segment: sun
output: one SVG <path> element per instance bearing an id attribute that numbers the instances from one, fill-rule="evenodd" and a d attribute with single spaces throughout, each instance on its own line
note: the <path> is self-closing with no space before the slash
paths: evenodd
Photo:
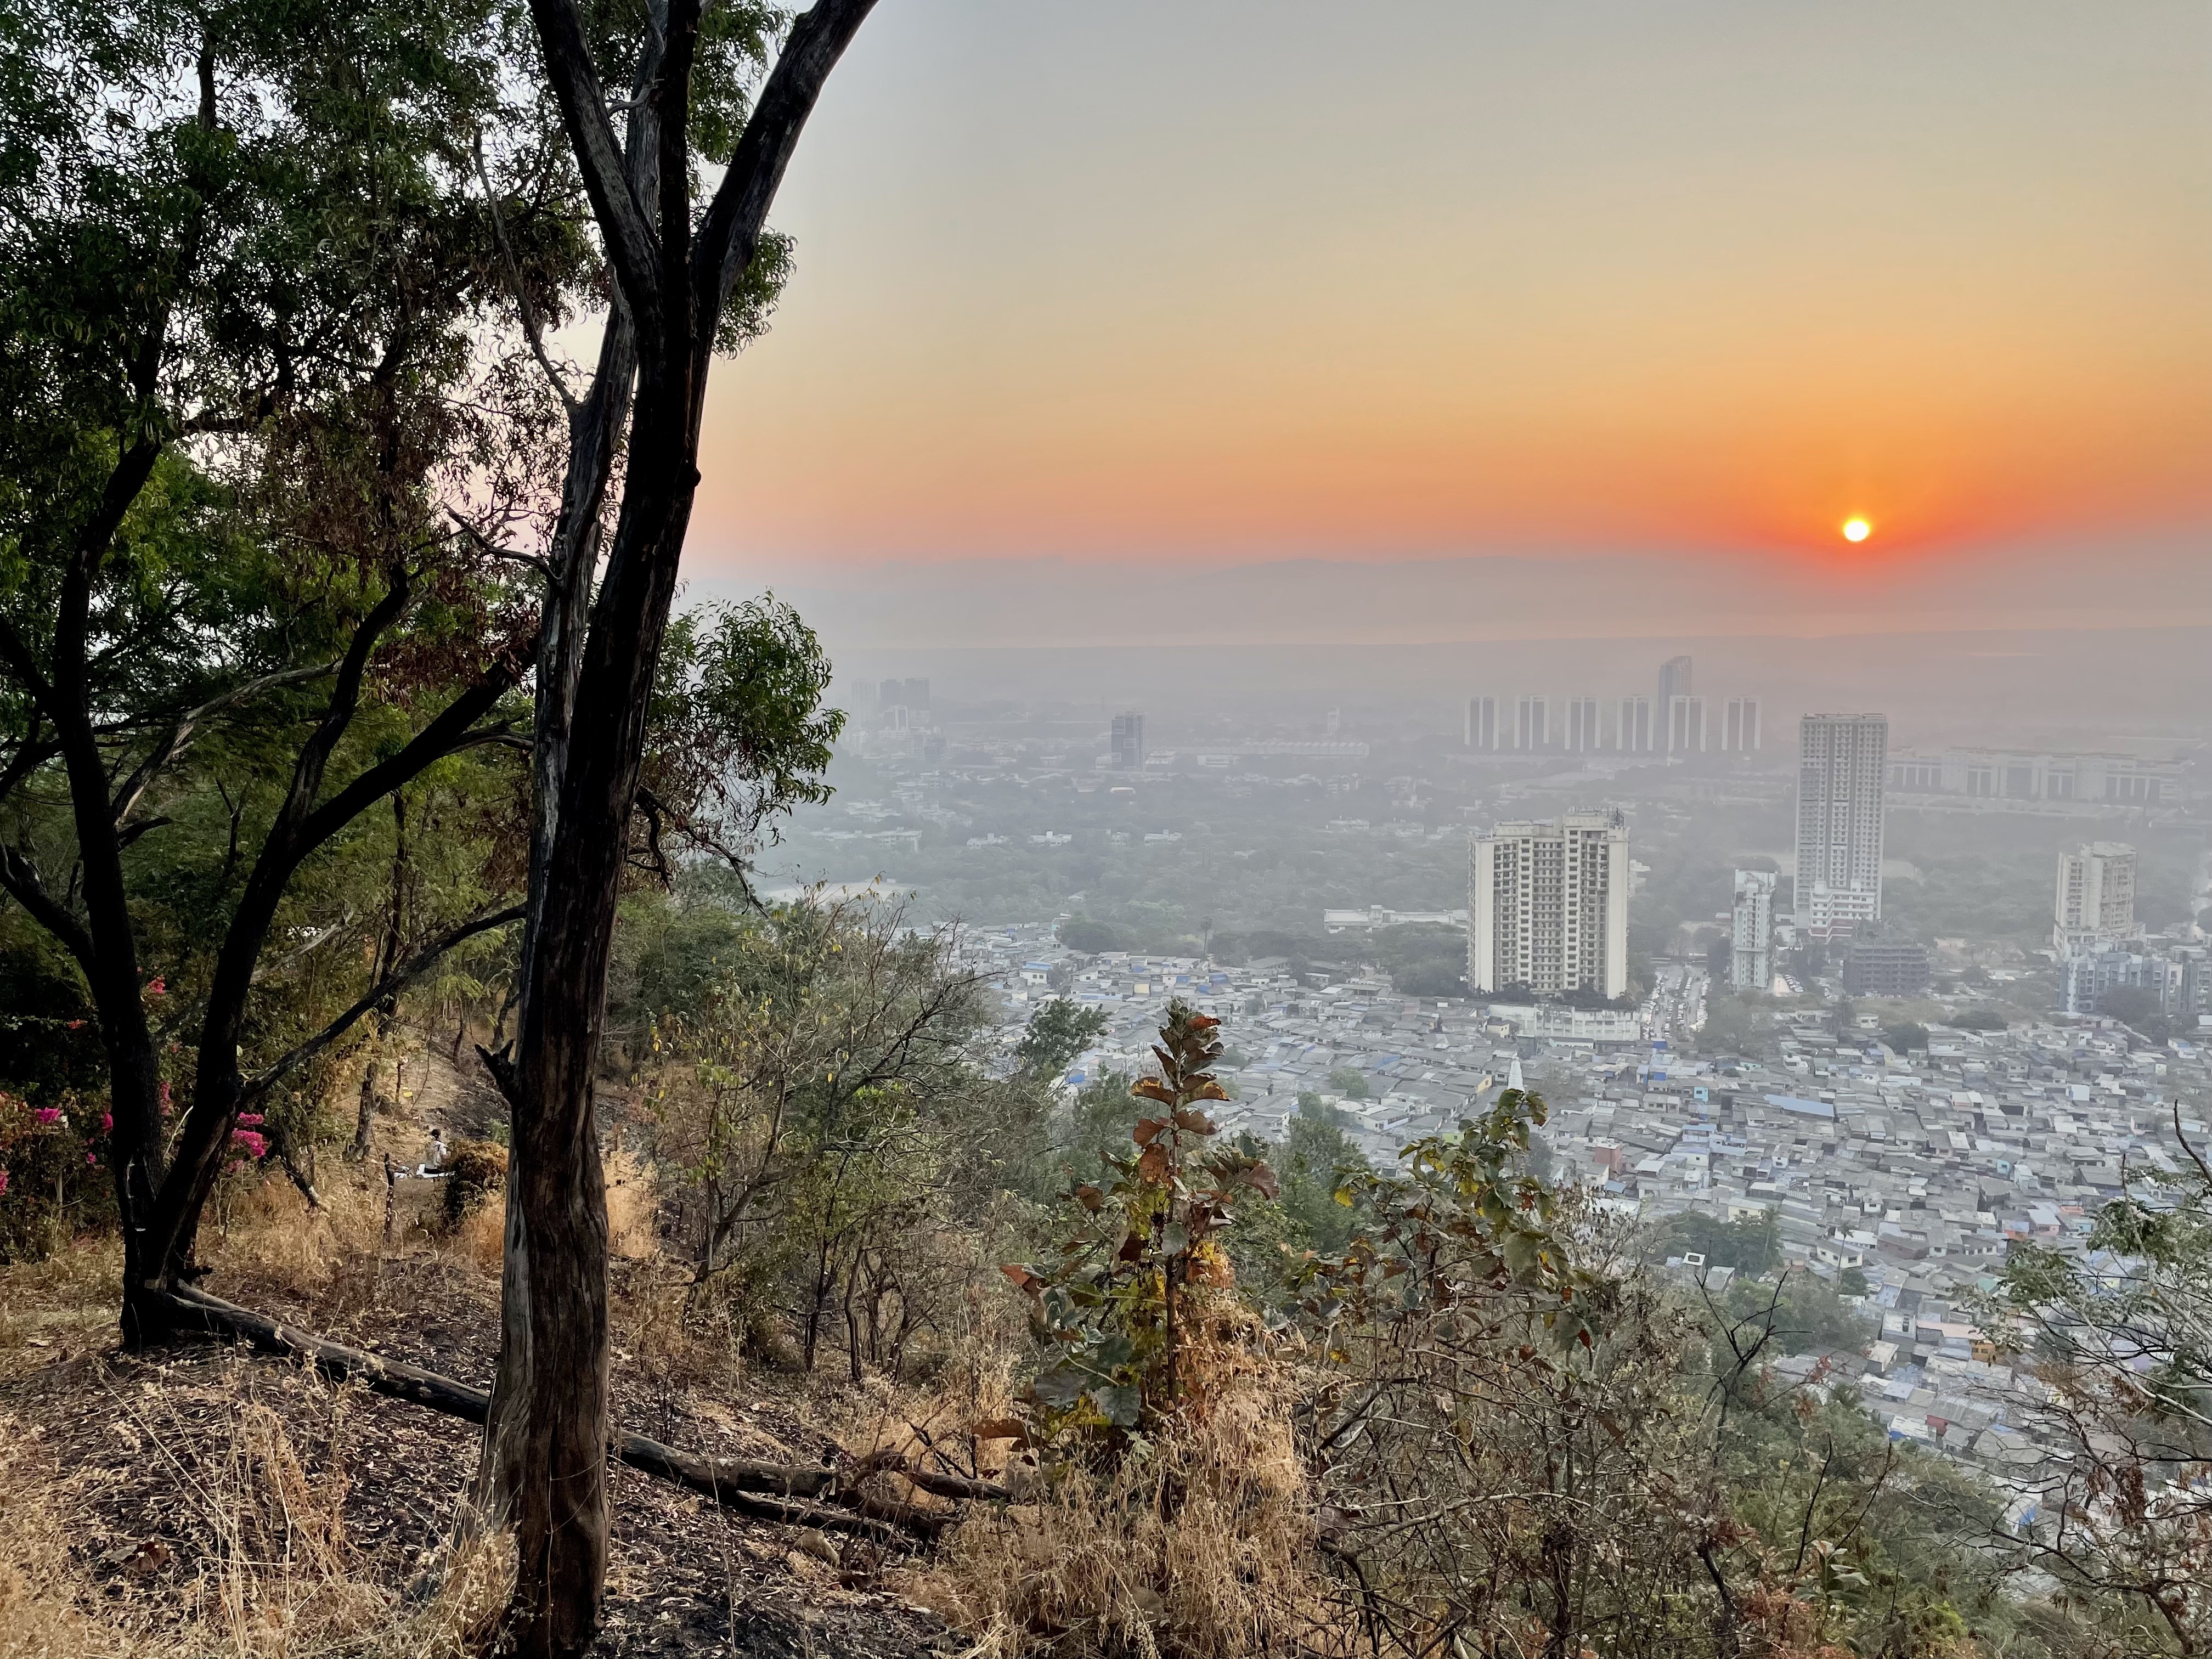
<path id="1" fill-rule="evenodd" d="M 1846 540 L 1855 544 L 1865 541 L 1871 532 L 1871 526 L 1864 518 L 1854 517 L 1845 521 L 1842 527 L 1842 533 Z"/>

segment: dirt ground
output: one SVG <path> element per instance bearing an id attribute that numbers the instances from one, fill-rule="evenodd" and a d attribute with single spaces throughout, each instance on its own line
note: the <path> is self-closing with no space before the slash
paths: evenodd
<path id="1" fill-rule="evenodd" d="M 215 1565 L 256 1547 L 241 1528 L 239 1492 L 290 1455 L 298 1465 L 299 1506 L 328 1499 L 332 1543 L 349 1579 L 394 1589 L 427 1581 L 477 1456 L 474 1425 L 322 1379 L 297 1367 L 206 1342 L 125 1352 L 114 1337 L 112 1246 L 88 1244 L 72 1258 L 0 1273 L 0 1430 L 10 1462 L 0 1478 L 46 1491 L 77 1578 L 106 1597 L 118 1622 L 144 1627 L 207 1592 Z M 463 1074 L 416 1048 L 402 1098 L 381 1118 L 371 1160 L 343 1166 L 327 1152 L 317 1179 L 325 1209 L 316 1214 L 279 1178 L 218 1206 L 207 1238 L 210 1290 L 342 1341 L 488 1387 L 497 1342 L 496 1216 L 483 1216 L 455 1238 L 434 1239 L 429 1226 L 443 1194 L 434 1182 L 402 1182 L 386 1235 L 382 1154 L 416 1161 L 434 1123 L 452 1139 L 483 1133 L 488 1106 Z M 698 1495 L 614 1465 L 615 1541 L 601 1652 L 611 1656 L 854 1656 L 887 1659 L 956 1651 L 967 1645 L 898 1593 L 902 1565 L 863 1543 L 734 1516 Z M 650 1295 L 656 1264 L 632 1258 L 615 1264 L 617 1425 L 698 1452 L 812 1462 L 836 1455 L 811 1395 L 780 1373 L 676 1376 L 629 1299 Z M 865 1420 L 868 1401 L 857 1399 L 826 1413 L 848 1424 Z M 276 1528 L 285 1540 L 304 1536 L 299 1515 Z"/>

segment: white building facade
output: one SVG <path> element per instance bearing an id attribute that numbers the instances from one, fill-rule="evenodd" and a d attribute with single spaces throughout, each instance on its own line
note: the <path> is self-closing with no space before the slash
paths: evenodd
<path id="1" fill-rule="evenodd" d="M 1735 871 L 1729 981 L 1733 988 L 1768 992 L 1772 986 L 1773 908 L 1778 878 L 1773 872 L 1740 870 Z"/>
<path id="2" fill-rule="evenodd" d="M 1471 843 L 1468 984 L 1478 994 L 1523 986 L 1537 996 L 1580 990 L 1616 999 L 1627 992 L 1627 904 L 1630 880 L 1629 842 L 1625 820 L 1617 811 L 1568 814 L 1554 823 L 1502 823 Z"/>
<path id="3" fill-rule="evenodd" d="M 2094 842 L 2059 854 L 2054 905 L 2053 945 L 2062 954 L 2095 945 L 2121 942 L 2136 935 L 2134 911 L 2137 856 L 2133 846 L 2114 842 Z"/>
<path id="4" fill-rule="evenodd" d="M 1818 938 L 1850 931 L 1880 919 L 1888 727 L 1886 714 L 1808 714 L 1802 717 L 1794 880 L 1796 922 Z"/>

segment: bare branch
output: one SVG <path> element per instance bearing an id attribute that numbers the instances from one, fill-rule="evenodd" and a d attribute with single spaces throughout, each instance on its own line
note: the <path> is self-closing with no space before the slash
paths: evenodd
<path id="1" fill-rule="evenodd" d="M 249 1103 L 262 1097 L 287 1074 L 325 1049 L 380 1004 L 399 994 L 454 947 L 476 936 L 523 919 L 526 907 L 517 905 L 473 920 L 447 932 L 408 957 L 329 1025 L 287 1053 L 243 1087 L 240 1103 Z"/>
<path id="2" fill-rule="evenodd" d="M 307 682 L 331 673 L 342 665 L 339 659 L 328 662 L 279 671 L 240 684 L 177 718 L 115 795 L 111 810 L 114 821 L 119 829 L 158 774 L 187 749 L 198 727 L 223 711 L 266 690 Z"/>
<path id="3" fill-rule="evenodd" d="M 65 906 L 50 896 L 35 866 L 14 848 L 0 844 L 0 884 L 33 918 L 69 951 L 76 962 L 89 973 L 94 966 L 95 949 L 90 934 Z"/>
<path id="4" fill-rule="evenodd" d="M 532 354 L 572 421 L 579 415 L 581 406 L 566 380 L 550 358 L 544 344 L 542 327 L 535 308 L 530 298 L 520 264 L 507 234 L 498 197 L 488 175 L 480 130 L 472 135 L 472 149 L 477 177 L 483 190 L 497 247 L 501 256 Z"/>

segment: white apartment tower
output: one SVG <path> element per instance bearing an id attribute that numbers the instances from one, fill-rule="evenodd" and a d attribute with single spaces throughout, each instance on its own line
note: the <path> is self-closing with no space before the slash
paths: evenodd
<path id="1" fill-rule="evenodd" d="M 1500 748 L 1498 700 L 1495 696 L 1478 696 L 1468 699 L 1465 718 L 1465 747 L 1480 751 L 1494 752 Z"/>
<path id="2" fill-rule="evenodd" d="M 1698 695 L 1677 694 L 1669 698 L 1665 712 L 1667 725 L 1666 750 L 1670 756 L 1704 753 L 1708 744 L 1705 698 Z"/>
<path id="3" fill-rule="evenodd" d="M 1652 701 L 1644 696 L 1622 696 L 1618 702 L 1617 749 L 1623 753 L 1650 753 L 1653 748 Z"/>
<path id="4" fill-rule="evenodd" d="M 2095 945 L 2123 941 L 2136 934 L 2134 913 L 2136 868 L 2136 850 L 2130 844 L 2096 841 L 2059 854 L 2054 910 L 2053 944 L 2063 955 Z"/>
<path id="5" fill-rule="evenodd" d="M 1735 872 L 1729 984 L 1735 988 L 1767 992 L 1772 986 L 1773 902 L 1778 878 L 1775 872 L 1738 869 Z"/>
<path id="6" fill-rule="evenodd" d="M 1550 748 L 1549 699 L 1541 694 L 1523 694 L 1517 698 L 1516 703 L 1515 749 L 1523 751 L 1540 750 Z"/>
<path id="7" fill-rule="evenodd" d="M 1722 748 L 1726 752 L 1753 752 L 1760 750 L 1760 705 L 1758 697 L 1735 696 L 1729 699 L 1726 702 Z"/>
<path id="8" fill-rule="evenodd" d="M 1538 995 L 1584 989 L 1617 999 L 1627 989 L 1626 939 L 1630 860 L 1626 820 L 1619 811 L 1571 813 L 1553 823 L 1502 823 L 1471 844 L 1468 984 L 1478 994 L 1522 985 Z"/>
<path id="9" fill-rule="evenodd" d="M 1887 722 L 1881 714 L 1849 715 L 1807 714 L 1801 720 L 1801 758 L 1796 845 L 1795 911 L 1797 925 L 1823 938 L 1881 918 Z"/>
<path id="10" fill-rule="evenodd" d="M 1565 747 L 1570 753 L 1596 752 L 1601 746 L 1600 726 L 1600 702 L 1596 697 L 1578 696 L 1567 698 L 1565 708 Z"/>

